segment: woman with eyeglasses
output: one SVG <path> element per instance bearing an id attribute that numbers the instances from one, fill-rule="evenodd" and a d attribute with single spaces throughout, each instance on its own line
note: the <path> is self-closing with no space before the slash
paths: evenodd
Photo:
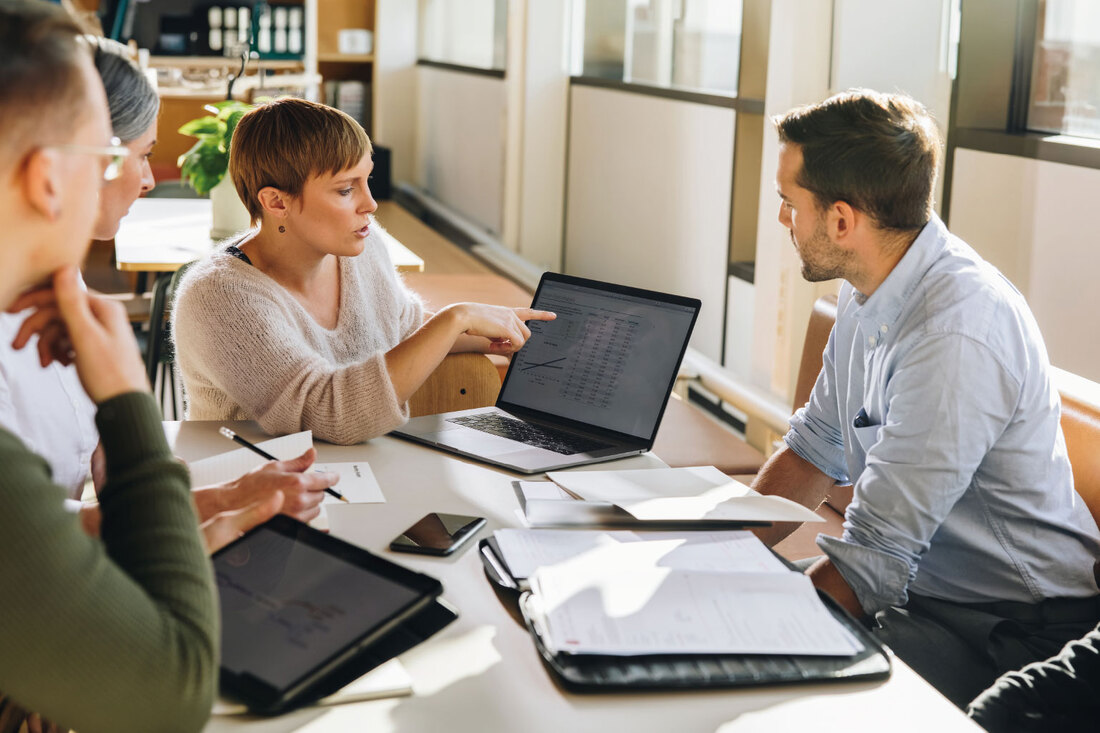
<path id="1" fill-rule="evenodd" d="M 35 342 L 30 348 L 16 349 L 11 346 L 28 314 L 22 313 L 0 313 L 0 424 L 19 435 L 28 447 L 49 461 L 55 482 L 65 488 L 71 498 L 79 500 L 99 438 L 94 421 L 95 407 L 82 388 L 74 368 L 55 362 L 43 368 L 40 364 Z M 93 239 L 111 239 L 118 229 L 119 221 L 134 199 L 154 185 L 147 159 L 155 143 L 159 99 L 149 84 L 118 50 L 99 40 L 94 50 L 94 61 L 106 88 L 114 134 L 121 142 L 113 157 L 109 157 L 104 177 L 111 180 L 100 192 L 99 214 L 93 233 Z"/>

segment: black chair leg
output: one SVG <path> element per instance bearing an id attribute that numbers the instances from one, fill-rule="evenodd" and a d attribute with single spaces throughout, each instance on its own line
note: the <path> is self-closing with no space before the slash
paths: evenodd
<path id="1" fill-rule="evenodd" d="M 169 393 L 172 407 L 172 420 L 179 420 L 178 414 L 177 393 L 176 389 L 175 370 L 173 369 L 171 364 L 165 364 L 166 375 L 170 385 Z"/>

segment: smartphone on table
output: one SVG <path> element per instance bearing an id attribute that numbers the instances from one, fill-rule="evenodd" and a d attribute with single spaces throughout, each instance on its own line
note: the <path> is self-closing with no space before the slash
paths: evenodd
<path id="1" fill-rule="evenodd" d="M 426 515 L 390 543 L 390 550 L 394 551 L 441 556 L 450 555 L 469 540 L 473 538 L 486 523 L 486 518 L 434 512 Z"/>

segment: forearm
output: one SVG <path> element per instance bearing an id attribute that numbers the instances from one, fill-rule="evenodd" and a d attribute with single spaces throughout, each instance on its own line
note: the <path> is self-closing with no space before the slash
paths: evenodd
<path id="1" fill-rule="evenodd" d="M 858 620 L 866 615 L 856 595 L 833 563 L 827 558 L 822 558 L 806 572 L 816 587 L 826 593 Z"/>
<path id="2" fill-rule="evenodd" d="M 216 678 L 217 610 L 208 561 L 197 528 L 185 469 L 172 458 L 162 434 L 157 406 L 147 395 L 127 394 L 106 402 L 98 419 L 106 450 L 108 479 L 100 502 L 103 514 L 102 543 L 84 536 L 75 517 L 65 513 L 51 494 L 60 495 L 62 490 L 51 486 L 43 462 L 13 444 L 5 444 L 0 484 L 10 508 L 0 519 L 0 537 L 7 557 L 19 559 L 0 568 L 0 587 L 9 588 L 0 618 L 0 688 L 29 708 L 54 721 L 84 730 L 197 730 L 208 715 Z M 32 546 L 35 552 L 16 552 Z"/>
<path id="3" fill-rule="evenodd" d="M 1082 638 L 1068 643 L 1056 657 L 1028 665 L 1022 669 L 1002 675 L 994 684 L 971 703 L 969 714 L 988 730 L 996 732 L 1015 730 L 1024 721 L 1034 722 L 1027 730 L 1050 730 L 1060 725 L 1070 729 L 1082 729 L 1095 723 L 1100 685 L 1100 626 Z"/>
<path id="4" fill-rule="evenodd" d="M 159 718 L 163 726 L 171 710 L 180 729 L 207 719 L 216 683 L 218 611 L 210 564 L 198 527 L 187 470 L 171 453 L 164 437 L 158 408 L 148 395 L 127 395 L 100 406 L 97 420 L 104 448 L 106 480 L 100 499 L 102 517 L 101 538 L 108 554 L 129 580 L 111 591 L 118 613 L 131 612 L 128 625 L 121 616 L 112 626 L 131 626 L 123 629 L 127 652 L 135 663 L 128 682 L 121 676 L 113 681 L 112 691 L 143 689 L 143 703 L 129 706 L 135 726 L 143 717 L 149 727 Z M 150 662 L 158 668 L 156 685 L 146 679 Z"/>
<path id="5" fill-rule="evenodd" d="M 413 395 L 452 349 L 465 330 L 458 309 L 445 308 L 434 315 L 409 337 L 385 354 L 385 362 L 398 402 L 403 404 Z M 463 342 L 477 338 L 472 336 L 465 336 Z M 483 343 L 488 343 L 486 339 L 480 339 Z"/>
<path id="6" fill-rule="evenodd" d="M 761 494 L 781 496 L 815 510 L 825 499 L 828 491 L 836 482 L 784 444 L 763 466 L 752 484 L 752 488 Z M 769 546 L 774 545 L 798 528 L 801 524 L 790 522 L 781 522 L 753 531 Z"/>

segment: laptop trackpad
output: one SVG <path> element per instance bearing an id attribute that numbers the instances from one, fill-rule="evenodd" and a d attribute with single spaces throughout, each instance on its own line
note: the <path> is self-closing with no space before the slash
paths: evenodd
<path id="1" fill-rule="evenodd" d="M 419 434 L 417 438 L 453 448 L 457 450 L 474 453 L 487 457 L 495 457 L 506 453 L 513 452 L 526 447 L 514 441 L 467 428 L 466 428 Z"/>

